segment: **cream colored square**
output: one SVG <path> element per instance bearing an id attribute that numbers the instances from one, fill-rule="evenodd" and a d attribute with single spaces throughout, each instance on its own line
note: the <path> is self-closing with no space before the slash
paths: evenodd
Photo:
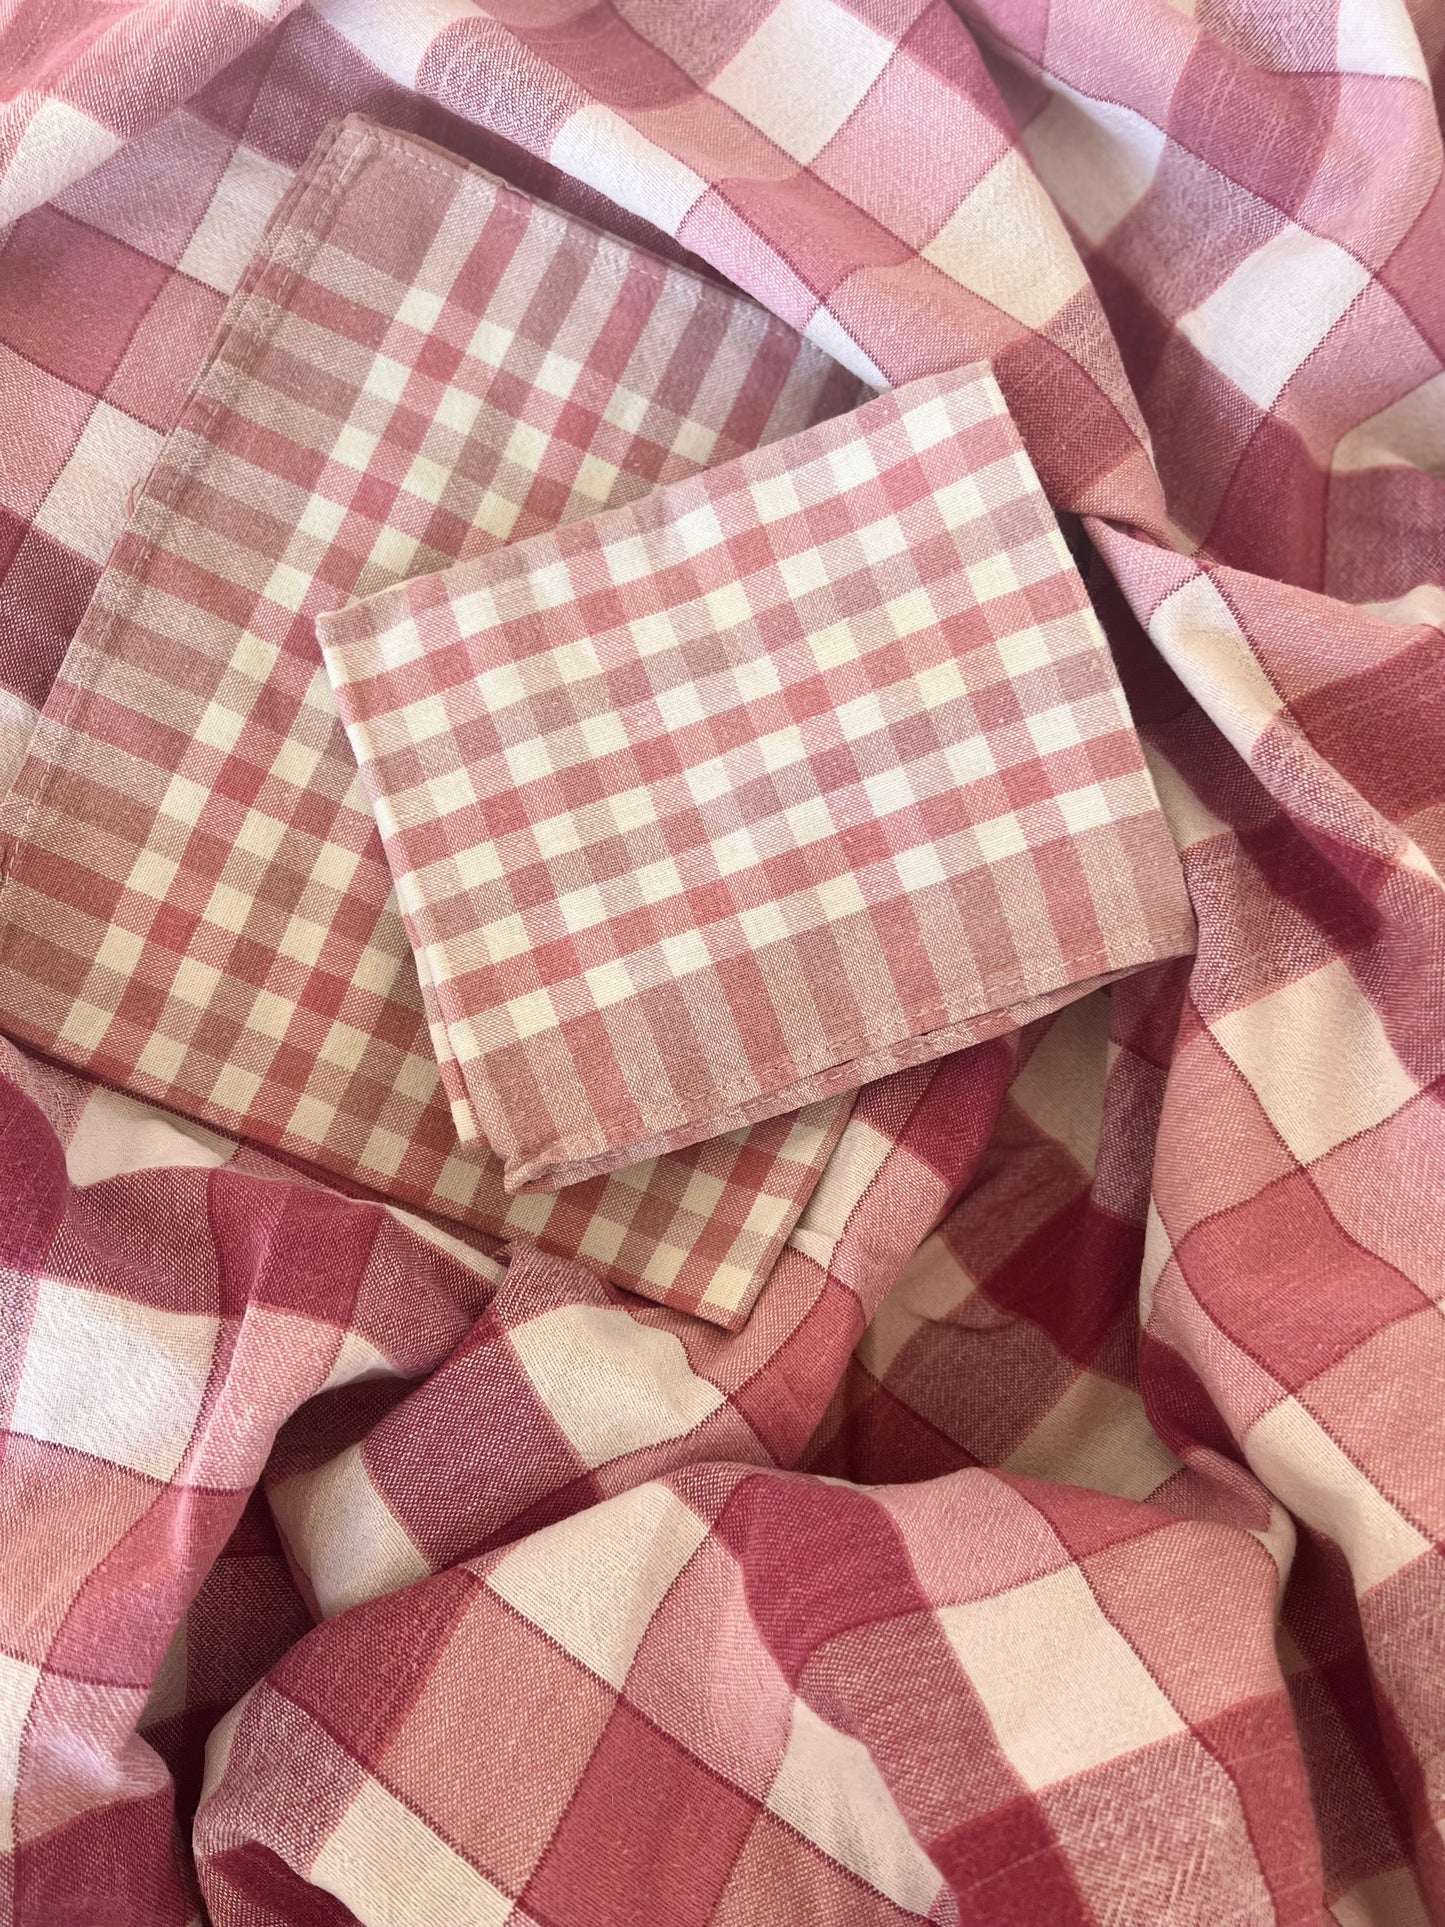
<path id="1" fill-rule="evenodd" d="M 619 716 L 614 712 L 605 712 L 596 716 L 584 718 L 579 725 L 579 732 L 590 753 L 597 758 L 626 749 L 629 741 L 627 732 Z"/>
<path id="2" fill-rule="evenodd" d="M 487 924 L 481 931 L 481 939 L 489 963 L 496 964 L 525 953 L 531 948 L 531 941 L 523 918 L 517 913 Z"/>
<path id="3" fill-rule="evenodd" d="M 923 844 L 896 854 L 892 861 L 905 891 L 920 890 L 937 886 L 946 880 L 946 874 L 935 847 L 930 844 Z"/>
<path id="4" fill-rule="evenodd" d="M 417 539 L 399 529 L 385 527 L 380 530 L 371 548 L 369 559 L 372 565 L 396 579 L 401 579 L 409 569 L 419 547 Z"/>
<path id="5" fill-rule="evenodd" d="M 716 512 L 710 502 L 704 502 L 698 507 L 680 515 L 670 525 L 668 530 L 669 538 L 681 546 L 683 553 L 692 559 L 722 544 L 724 537 Z"/>
<path id="6" fill-rule="evenodd" d="M 753 483 L 749 491 L 754 509 L 760 521 L 770 523 L 798 513 L 802 507 L 793 479 L 787 472 L 776 476 L 767 477 Z"/>
<path id="7" fill-rule="evenodd" d="M 206 212 L 181 257 L 179 271 L 228 296 L 232 294 L 258 249 L 265 227 L 292 178 L 291 171 L 242 144 L 235 151 L 213 193 Z"/>
<path id="8" fill-rule="evenodd" d="M 182 1461 L 201 1408 L 219 1328 L 217 1318 L 166 1311 L 121 1296 L 42 1280 L 38 1285 L 18 1389 L 8 1423 L 12 1432 L 63 1446 L 159 1480 L 171 1479 Z"/>
<path id="9" fill-rule="evenodd" d="M 443 425 L 461 435 L 469 433 L 480 411 L 481 403 L 479 397 L 462 389 L 448 385 L 435 409 L 435 419 Z"/>
<path id="10" fill-rule="evenodd" d="M 563 606 L 574 599 L 575 591 L 567 561 L 559 560 L 541 565 L 532 570 L 528 582 L 534 604 L 540 611 Z"/>
<path id="11" fill-rule="evenodd" d="M 821 798 L 812 798 L 792 807 L 785 814 L 785 820 L 795 846 L 803 847 L 826 838 L 835 833 L 836 827 L 826 801 Z"/>
<path id="12" fill-rule="evenodd" d="M 929 710 L 936 709 L 963 696 L 965 687 L 962 675 L 956 663 L 949 659 L 919 671 L 913 680 L 920 699 Z"/>
<path id="13" fill-rule="evenodd" d="M 795 725 L 789 725 L 781 729 L 759 737 L 755 746 L 764 768 L 772 773 L 805 760 L 808 752 L 801 730 Z M 713 794 L 720 794 L 732 785 L 729 779 Z"/>
<path id="14" fill-rule="evenodd" d="M 907 771 L 899 766 L 865 779 L 863 787 L 871 808 L 876 815 L 884 815 L 913 806 L 918 800 L 910 784 Z"/>
<path id="15" fill-rule="evenodd" d="M 939 621 L 938 613 L 927 592 L 920 588 L 893 599 L 884 605 L 884 612 L 895 634 L 900 638 L 937 625 Z"/>
<path id="16" fill-rule="evenodd" d="M 653 572 L 653 565 L 646 546 L 638 536 L 630 535 L 606 544 L 601 548 L 601 556 L 610 580 L 620 587 L 645 578 Z"/>
<path id="17" fill-rule="evenodd" d="M 933 502 L 946 527 L 951 530 L 958 529 L 980 518 L 987 510 L 978 482 L 971 476 L 965 476 L 935 491 Z"/>
<path id="18" fill-rule="evenodd" d="M 1212 1021 L 1212 1033 L 1248 1082 L 1273 1126 L 1297 1160 L 1306 1165 L 1390 1116 L 1417 1094 L 1417 1086 L 1391 1045 L 1379 1015 L 1344 961 L 1337 960 L 1234 1012 Z"/>
<path id="19" fill-rule="evenodd" d="M 774 664 L 768 657 L 757 657 L 734 665 L 731 673 L 741 701 L 755 701 L 779 693 L 782 681 Z"/>
<path id="20" fill-rule="evenodd" d="M 528 694 L 527 686 L 516 666 L 510 663 L 504 663 L 482 671 L 477 680 L 478 689 L 488 710 L 494 714 L 525 700 Z M 461 625 L 466 634 L 466 625 Z"/>
<path id="21" fill-rule="evenodd" d="M 584 1509 L 565 1520 L 532 1533 L 504 1555 L 485 1577 L 489 1588 L 596 1675 L 621 1691 L 637 1649 L 659 1605 L 708 1534 L 707 1524 L 664 1485 L 650 1482 Z M 600 1374 L 592 1374 L 594 1395 L 605 1383 Z"/>
<path id="22" fill-rule="evenodd" d="M 432 809 L 437 816 L 445 816 L 468 808 L 476 803 L 476 794 L 466 769 L 456 769 L 427 781 L 424 787 Z"/>
<path id="23" fill-rule="evenodd" d="M 312 576 L 286 563 L 280 563 L 273 569 L 263 592 L 267 599 L 293 612 L 299 610 L 312 584 Z"/>
<path id="24" fill-rule="evenodd" d="M 14 1847 L 14 1800 L 20 1777 L 22 1747 L 31 1703 L 42 1676 L 40 1669 L 0 1651 L 0 1853 L 10 1853 Z"/>
<path id="25" fill-rule="evenodd" d="M 177 774 L 172 777 L 159 807 L 160 813 L 188 826 L 194 826 L 199 820 L 212 793 L 206 786 Z"/>
<path id="26" fill-rule="evenodd" d="M 261 989 L 256 995 L 246 1021 L 246 1029 L 277 1040 L 283 1039 L 298 1008 L 293 1001 L 267 989 Z"/>
<path id="27" fill-rule="evenodd" d="M 1026 726 L 1039 754 L 1046 754 L 1077 746 L 1082 740 L 1075 711 L 1068 703 L 1062 703 L 1026 718 Z"/>
<path id="28" fill-rule="evenodd" d="M 651 905 L 680 894 L 684 887 L 676 861 L 669 857 L 642 867 L 635 873 L 633 881 L 638 892 L 644 902 Z"/>
<path id="29" fill-rule="evenodd" d="M 1087 275 L 1057 211 L 1023 154 L 1012 146 L 974 187 L 922 253 L 925 260 L 1026 327 L 1041 329 L 1087 286 Z M 1000 235 L 1008 235 L 1008 244 L 1000 245 Z"/>
<path id="30" fill-rule="evenodd" d="M 228 665 L 231 671 L 259 683 L 267 681 L 272 674 L 280 653 L 276 646 L 247 631 L 238 640 Z"/>
<path id="31" fill-rule="evenodd" d="M 484 494 L 474 514 L 473 527 L 484 532 L 500 542 L 509 540 L 521 511 L 517 502 L 489 488 Z"/>
<path id="32" fill-rule="evenodd" d="M 533 386 L 559 399 L 568 399 L 582 370 L 582 363 L 553 351 L 546 351 L 533 377 Z"/>
<path id="33" fill-rule="evenodd" d="M 410 1808 L 370 1777 L 332 1830 L 306 1872 L 310 1884 L 337 1898 L 355 1918 L 392 1927 L 504 1927 L 516 1918 L 512 1901 L 458 1854 Z"/>
<path id="34" fill-rule="evenodd" d="M 1099 245 L 1142 199 L 1153 183 L 1167 140 L 1164 130 L 1146 117 L 1113 102 L 1080 94 L 1051 75 L 1046 83 L 1055 98 L 1025 127 L 1021 139 L 1052 197 L 1092 247 Z"/>
<path id="35" fill-rule="evenodd" d="M 787 1746 L 767 1798 L 768 1809 L 862 1881 L 919 1920 L 928 1918 L 944 1883 L 936 1868 L 913 1837 L 866 1745 L 822 1721 L 802 1699 L 796 1699 Z"/>
<path id="36" fill-rule="evenodd" d="M 136 858 L 127 881 L 127 889 L 158 900 L 163 900 L 167 897 L 178 870 L 178 864 L 151 849 L 143 849 Z"/>
<path id="37" fill-rule="evenodd" d="M 648 140 L 633 123 L 596 101 L 571 114 L 552 139 L 549 159 L 565 173 L 584 181 L 611 200 L 674 235 L 691 209 L 707 191 L 708 183 L 665 148 Z"/>
<path id="38" fill-rule="evenodd" d="M 583 979 L 595 1005 L 602 1010 L 633 996 L 635 988 L 624 961 L 613 959 L 601 965 L 592 967 L 585 972 Z"/>
<path id="39" fill-rule="evenodd" d="M 451 471 L 436 461 L 419 454 L 413 460 L 402 484 L 404 491 L 419 499 L 435 505 L 440 502 L 451 478 Z"/>
<path id="40" fill-rule="evenodd" d="M 732 786 L 732 781 L 725 759 L 719 757 L 709 759 L 684 771 L 684 778 L 695 803 L 700 806 L 728 793 Z M 759 745 L 761 750 L 768 739 L 761 739 Z M 765 766 L 769 766 L 764 755 Z"/>
<path id="41" fill-rule="evenodd" d="M 558 898 L 557 908 L 568 931 L 574 933 L 593 927 L 606 921 L 609 913 L 606 902 L 596 885 L 587 885 L 574 891 L 565 893 Z M 520 925 L 521 919 L 515 921 Z"/>
<path id="42" fill-rule="evenodd" d="M 989 863 L 1000 861 L 1025 851 L 1028 845 L 1017 816 L 1011 812 L 973 825 L 973 832 L 984 860 Z"/>
<path id="43" fill-rule="evenodd" d="M 601 665 L 596 646 L 590 638 L 582 637 L 553 649 L 550 658 L 550 666 L 560 681 L 568 685 L 583 681 L 601 673 Z M 525 689 L 519 678 L 517 687 Z"/>
<path id="44" fill-rule="evenodd" d="M 160 452 L 161 436 L 102 400 L 93 407 L 69 457 L 35 515 L 35 527 L 96 563 L 104 566 L 126 520 L 128 492 L 145 479 Z"/>
<path id="45" fill-rule="evenodd" d="M 853 625 L 846 620 L 809 634 L 807 641 L 817 667 L 824 671 L 836 668 L 857 658 L 860 653 Z"/>
<path id="46" fill-rule="evenodd" d="M 394 358 L 378 352 L 374 357 L 363 382 L 365 392 L 393 404 L 399 401 L 405 391 L 411 370 Z"/>
<path id="47" fill-rule="evenodd" d="M 574 492 L 598 503 L 607 503 L 613 494 L 620 472 L 616 465 L 589 454 L 579 464 L 573 486 Z"/>
<path id="48" fill-rule="evenodd" d="M 718 437 L 715 432 L 690 419 L 684 419 L 673 438 L 672 451 L 700 468 L 707 464 L 716 446 Z"/>
<path id="49" fill-rule="evenodd" d="M 706 711 L 695 687 L 690 684 L 683 684 L 660 692 L 655 697 L 656 708 L 668 730 L 677 730 L 703 721 Z"/>
<path id="50" fill-rule="evenodd" d="M 1431 1550 L 1431 1541 L 1397 1510 L 1375 1482 L 1344 1451 L 1299 1400 L 1286 1397 L 1257 1420 L 1241 1441 L 1246 1461 L 1271 1494 L 1293 1514 L 1337 1545 L 1349 1563 L 1357 1595 L 1362 1595 Z"/>
<path id="51" fill-rule="evenodd" d="M 348 424 L 339 431 L 331 451 L 331 459 L 339 465 L 363 472 L 368 469 L 378 444 L 379 437 L 352 424 Z"/>
<path id="52" fill-rule="evenodd" d="M 198 1007 L 208 1006 L 221 980 L 220 971 L 192 956 L 183 956 L 177 966 L 172 979 L 171 994 L 182 1001 Z"/>
<path id="53" fill-rule="evenodd" d="M 711 81 L 708 91 L 756 127 L 791 158 L 805 164 L 813 160 L 850 117 L 884 69 L 893 53 L 893 44 L 835 0 L 777 0 L 732 59 Z"/>
<path id="54" fill-rule="evenodd" d="M 752 621 L 753 609 L 746 590 L 741 582 L 734 581 L 706 594 L 703 601 L 709 623 L 719 632 Z"/>
<path id="55" fill-rule="evenodd" d="M 712 840 L 711 851 L 719 873 L 726 876 L 757 865 L 761 859 L 760 854 L 751 832 L 747 827 L 739 827 Z"/>
<path id="56" fill-rule="evenodd" d="M 212 699 L 193 731 L 195 739 L 223 753 L 230 753 L 245 728 L 247 717 Z"/>
<path id="57" fill-rule="evenodd" d="M 648 790 L 641 785 L 607 799 L 609 812 L 618 831 L 624 834 L 656 821 L 656 809 Z"/>
<path id="58" fill-rule="evenodd" d="M 513 1329 L 509 1338 L 539 1396 L 585 1465 L 592 1470 L 635 1452 L 691 1433 L 726 1402 L 717 1386 L 693 1373 L 677 1336 L 648 1326 L 615 1307 L 574 1304 L 541 1314 Z"/>
<path id="59" fill-rule="evenodd" d="M 778 567 L 780 576 L 789 595 L 795 599 L 829 585 L 829 576 L 821 555 L 814 547 L 779 560 Z"/>
<path id="60" fill-rule="evenodd" d="M 788 924 L 779 905 L 768 903 L 740 912 L 738 918 L 739 924 L 750 945 L 755 949 L 760 949 L 787 938 L 790 933 Z"/>
<path id="61" fill-rule="evenodd" d="M 305 1094 L 297 1102 L 288 1125 L 289 1134 L 307 1143 L 318 1145 L 324 1144 L 337 1116 L 336 1106 L 313 1094 Z"/>
<path id="62" fill-rule="evenodd" d="M 577 852 L 584 844 L 574 816 L 569 812 L 563 812 L 532 825 L 532 835 L 540 855 L 548 860 Z"/>
<path id="63" fill-rule="evenodd" d="M 886 728 L 886 719 L 877 695 L 871 692 L 840 705 L 835 712 L 837 723 L 845 739 L 851 741 L 857 740 Z"/>
<path id="64" fill-rule="evenodd" d="M 999 553 L 967 568 L 965 574 L 971 591 L 977 602 L 982 603 L 1010 593 L 1020 588 L 1017 575 L 1007 554 Z"/>
<path id="65" fill-rule="evenodd" d="M 355 1605 L 428 1577 L 431 1568 L 370 1479 L 359 1448 L 352 1446 L 313 1472 L 288 1479 L 271 1489 L 268 1501 L 311 1585 L 323 1617 L 329 1619 Z M 352 1378 L 377 1376 L 374 1351 Z"/>
<path id="66" fill-rule="evenodd" d="M 127 978 L 135 967 L 145 947 L 143 939 L 121 926 L 113 924 L 108 927 L 94 958 L 94 967 L 112 971 Z"/>
<path id="67" fill-rule="evenodd" d="M 946 400 L 941 396 L 935 395 L 919 403 L 909 406 L 903 414 L 901 424 L 910 444 L 916 452 L 921 453 L 952 438 L 957 431 Z"/>
<path id="68" fill-rule="evenodd" d="M 876 565 L 906 551 L 909 545 L 908 538 L 897 516 L 889 515 L 866 525 L 857 531 L 855 539 L 870 565 Z"/>
<path id="69" fill-rule="evenodd" d="M 187 1054 L 187 1046 L 182 1041 L 157 1031 L 148 1038 L 136 1061 L 137 1070 L 142 1076 L 152 1078 L 163 1085 L 170 1085 L 178 1074 Z"/>
<path id="70" fill-rule="evenodd" d="M 711 967 L 713 959 L 702 933 L 696 930 L 688 930 L 664 938 L 658 946 L 672 976 L 677 979 L 706 970 Z"/>
<path id="71" fill-rule="evenodd" d="M 549 993 L 544 989 L 539 989 L 507 1002 L 505 1009 L 516 1037 L 520 1040 L 556 1028 L 558 1023 L 557 1015 Z"/>
<path id="72" fill-rule="evenodd" d="M 837 921 L 860 912 L 866 908 L 866 902 L 856 877 L 850 873 L 822 881 L 815 886 L 814 893 L 828 921 Z"/>
<path id="73" fill-rule="evenodd" d="M 329 933 L 325 926 L 311 919 L 293 913 L 277 945 L 280 953 L 308 966 L 313 966 L 319 961 Z"/>
<path id="74" fill-rule="evenodd" d="M 1206 359 L 1263 409 L 1269 409 L 1292 377 L 1371 281 L 1369 268 L 1343 247 L 1294 225 L 1288 224 L 1248 255 L 1204 302 L 1178 321 L 1179 330 Z"/>
<path id="75" fill-rule="evenodd" d="M 1100 786 L 1095 784 L 1063 793 L 1057 798 L 1058 806 L 1069 831 L 1075 833 L 1104 825 L 1113 819 L 1108 796 Z"/>
<path id="76" fill-rule="evenodd" d="M 550 444 L 550 437 L 526 422 L 516 422 L 503 451 L 503 459 L 520 467 L 532 475 L 539 472 L 545 460 Z"/>
<path id="77" fill-rule="evenodd" d="M 1028 1787 L 1039 1790 L 1185 1731 L 1179 1715 L 1126 1640 L 1105 1617 L 1082 1573 L 1072 1565 L 995 1596 L 939 1609 L 937 1617 L 985 1707 L 1005 1755 Z"/>
<path id="78" fill-rule="evenodd" d="M 321 752 L 293 737 L 284 739 L 271 766 L 271 776 L 287 783 L 298 789 L 305 789 L 321 760 Z"/>
<path id="79" fill-rule="evenodd" d="M 443 310 L 443 303 L 440 297 L 418 286 L 414 285 L 408 288 L 396 312 L 396 319 L 403 324 L 425 333 L 433 329 Z"/>

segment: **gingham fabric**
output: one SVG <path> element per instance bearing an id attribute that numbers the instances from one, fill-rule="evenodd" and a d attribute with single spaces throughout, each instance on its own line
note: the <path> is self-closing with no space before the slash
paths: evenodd
<path id="1" fill-rule="evenodd" d="M 381 1209 L 17 1056 L 6 1067 L 0 1281 L 0 1918 L 173 1924 L 881 1920 L 1414 1927 L 1445 1920 L 1438 1636 L 1442 1566 L 1440 981 L 1442 545 L 1440 5 L 844 0 L 403 7 L 325 0 L 282 21 L 198 0 L 182 9 L 13 8 L 0 33 L 0 682 L 0 741 L 21 750 L 138 482 L 173 424 L 268 213 L 328 121 L 353 109 L 404 124 L 633 239 L 644 216 L 879 386 L 988 361 L 1054 508 L 1087 515 L 1088 582 L 1179 849 L 1200 935 L 1197 959 L 1137 973 L 1045 1022 L 865 1090 L 749 1321 L 735 1334 L 611 1291 L 585 1269 L 520 1253 L 501 1285 Z M 309 1397 L 333 1344 L 337 1383 Z"/>
<path id="2" fill-rule="evenodd" d="M 0 905 L 0 1002 L 16 1034 L 74 1064 L 495 1236 L 535 1235 L 651 1295 L 669 1295 L 727 1323 L 745 1315 L 842 1128 L 839 1103 L 741 1132 L 724 1120 L 686 1160 L 651 1164 L 561 1204 L 510 1205 L 487 1147 L 460 1148 L 447 1101 L 466 1103 L 441 1021 L 430 1026 L 380 845 L 318 656 L 313 613 L 346 597 L 585 513 L 807 423 L 857 393 L 857 383 L 751 304 L 588 230 L 415 140 L 353 121 L 328 134 L 293 188 L 229 313 L 204 378 L 152 468 L 17 773 L 0 826 L 10 845 Z"/>
<path id="3" fill-rule="evenodd" d="M 833 1095 L 1020 1025 L 1123 970 L 1191 948 L 1194 928 L 1167 827 L 1084 587 L 991 377 L 977 369 L 910 385 L 855 412 L 606 514 L 372 597 L 318 623 L 324 655 L 412 928 L 484 1137 L 505 1158 L 509 1185 L 562 1186 Z"/>

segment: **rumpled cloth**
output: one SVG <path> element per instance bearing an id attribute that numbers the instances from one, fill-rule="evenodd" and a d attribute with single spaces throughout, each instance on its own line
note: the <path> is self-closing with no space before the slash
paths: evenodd
<path id="1" fill-rule="evenodd" d="M 177 9 L 20 6 L 0 27 L 0 744 L 8 780 L 42 742 L 86 607 L 189 399 L 275 210 L 328 124 L 353 111 L 420 137 L 691 275 L 733 284 L 870 390 L 988 367 L 1089 589 L 1183 870 L 1198 943 L 1028 1026 L 863 1087 L 745 1318 L 710 1322 L 666 1298 L 667 1234 L 644 1215 L 664 1302 L 648 1303 L 609 1274 L 627 1228 L 561 1252 L 509 1225 L 507 1240 L 172 1093 L 42 1044 L 5 1045 L 0 1108 L 0 1917 L 22 1922 L 386 1923 L 1325 1922 L 1371 1927 L 1444 1920 L 1442 1624 L 1440 770 L 1445 556 L 1438 6 L 912 1 L 383 7 L 343 0 L 288 11 L 195 0 Z M 37 993 L 74 1002 L 116 922 L 96 898 L 96 945 L 64 967 L 60 907 L 26 939 Z M 144 1049 L 170 984 L 147 983 L 128 1013 Z M 705 1223 L 712 1173 L 699 1168 L 686 1209 Z M 178 961 L 196 934 L 183 916 L 160 933 Z M 34 863 L 7 823 L 5 873 Z"/>

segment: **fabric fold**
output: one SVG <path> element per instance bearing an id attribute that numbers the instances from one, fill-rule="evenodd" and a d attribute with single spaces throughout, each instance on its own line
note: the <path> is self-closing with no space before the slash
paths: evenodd
<path id="1" fill-rule="evenodd" d="M 639 500 L 317 618 L 324 658 L 383 836 L 424 979 L 432 984 L 479 1130 L 505 1160 L 509 1188 L 563 1186 L 816 1102 L 1018 1026 L 1128 969 L 1189 950 L 1194 928 L 1177 858 L 1104 640 L 1073 562 L 991 373 L 981 367 L 922 381 Z"/>

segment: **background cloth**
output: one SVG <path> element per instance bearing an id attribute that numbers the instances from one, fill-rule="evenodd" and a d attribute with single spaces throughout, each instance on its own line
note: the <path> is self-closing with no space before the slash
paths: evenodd
<path id="1" fill-rule="evenodd" d="M 328 121 L 360 109 L 737 286 L 874 388 L 987 362 L 1089 582 L 1183 863 L 1199 945 L 1033 1027 L 867 1089 L 741 1331 L 622 1296 L 582 1265 L 530 1249 L 503 1258 L 240 1142 L 7 1048 L 4 1096 L 0 1665 L 0 1905 L 17 1921 L 240 1922 L 941 1920 L 1402 1925 L 1445 1919 L 1439 1666 L 1445 1478 L 1441 1407 L 1441 628 L 1445 577 L 1438 5 L 1138 0 L 739 0 L 273 8 L 198 0 L 168 9 L 24 5 L 4 18 L 0 118 L 0 730 L 21 757 L 106 559 L 273 209 Z"/>

